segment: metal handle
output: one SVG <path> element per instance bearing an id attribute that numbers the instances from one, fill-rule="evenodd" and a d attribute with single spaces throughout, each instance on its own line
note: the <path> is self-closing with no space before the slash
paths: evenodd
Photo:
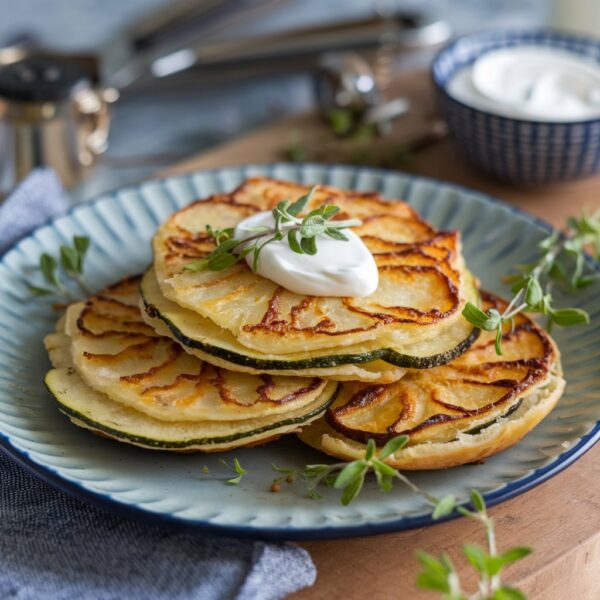
<path id="1" fill-rule="evenodd" d="M 110 127 L 110 117 L 109 104 L 116 101 L 118 97 L 116 90 L 111 88 L 104 90 L 86 89 L 77 94 L 74 99 L 76 110 L 78 146 L 77 157 L 82 166 L 90 166 L 94 161 L 95 157 L 105 152 L 108 146 L 108 138 Z"/>
<path id="2" fill-rule="evenodd" d="M 412 15 L 402 12 L 383 16 L 378 15 L 364 19 L 272 33 L 255 37 L 227 39 L 197 39 L 189 43 L 156 48 L 137 54 L 110 78 L 110 84 L 120 88 L 124 88 L 146 77 L 163 78 L 191 68 L 254 62 L 258 61 L 267 62 L 280 58 L 308 55 L 315 56 L 327 51 L 380 45 L 383 36 L 393 34 L 399 47 L 416 47 L 440 43 L 450 36 L 450 28 L 446 22 L 432 19 L 425 15 Z"/>

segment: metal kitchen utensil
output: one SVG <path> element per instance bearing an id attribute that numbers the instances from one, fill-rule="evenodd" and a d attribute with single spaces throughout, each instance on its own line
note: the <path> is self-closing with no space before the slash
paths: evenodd
<path id="1" fill-rule="evenodd" d="M 31 40 L 0 51 L 0 143 L 4 149 L 0 159 L 0 194 L 8 190 L 37 165 L 47 165 L 56 169 L 67 186 L 78 181 L 106 148 L 109 128 L 109 104 L 118 97 L 118 91 L 140 84 L 153 86 L 184 70 L 188 80 L 217 82 L 221 79 L 256 73 L 288 72 L 293 69 L 314 70 L 323 52 L 345 48 L 361 48 L 379 45 L 383 34 L 401 48 L 438 44 L 450 35 L 447 23 L 423 15 L 400 12 L 381 14 L 358 20 L 272 33 L 252 37 L 226 36 L 228 29 L 249 19 L 265 16 L 276 4 L 284 4 L 286 0 L 179 0 L 168 5 L 105 45 L 99 55 L 80 54 L 64 55 L 40 51 Z M 382 105 L 369 99 L 366 103 L 373 106 L 365 112 L 374 123 L 389 118 L 391 113 L 404 111 L 401 103 Z"/>
<path id="2" fill-rule="evenodd" d="M 110 121 L 108 104 L 116 99 L 117 93 L 113 90 L 103 90 L 94 85 L 89 73 L 76 62 L 56 56 L 39 54 L 34 54 L 0 65 L 0 145 L 2 149 L 0 165 L 0 193 L 6 193 L 33 169 L 39 166 L 50 166 L 56 170 L 65 185 L 69 185 L 81 179 L 87 169 L 106 148 Z"/>
<path id="3" fill-rule="evenodd" d="M 360 19 L 342 21 L 246 37 L 214 37 L 214 30 L 223 31 L 214 24 L 212 30 L 198 30 L 195 35 L 173 36 L 171 30 L 174 26 L 172 20 L 155 20 L 144 35 L 145 43 L 123 41 L 129 34 L 134 40 L 140 37 L 139 32 L 125 34 L 109 48 L 129 48 L 128 52 L 112 50 L 102 58 L 104 65 L 102 70 L 106 83 L 121 89 L 153 79 L 162 79 L 192 69 L 199 70 L 217 67 L 224 73 L 225 67 L 254 67 L 259 64 L 267 68 L 277 67 L 278 63 L 301 59 L 305 68 L 314 68 L 320 56 L 326 52 L 379 46 L 384 39 L 400 48 L 414 48 L 442 43 L 449 38 L 451 31 L 448 23 L 425 13 L 409 13 L 402 9 Z M 245 0 L 239 10 L 254 15 L 281 0 Z M 220 0 L 221 5 L 229 0 Z"/>

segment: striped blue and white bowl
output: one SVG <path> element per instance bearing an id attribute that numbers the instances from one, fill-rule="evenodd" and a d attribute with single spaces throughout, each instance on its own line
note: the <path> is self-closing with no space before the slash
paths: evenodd
<path id="1" fill-rule="evenodd" d="M 470 106 L 452 97 L 448 92 L 448 84 L 457 71 L 491 50 L 525 44 L 557 48 L 573 52 L 600 63 L 600 40 L 549 30 L 498 30 L 473 33 L 457 39 L 439 52 L 432 65 L 432 75 L 442 112 L 454 137 L 472 162 L 489 174 L 501 180 L 516 183 L 534 184 L 569 180 L 590 175 L 600 170 L 600 119 L 585 120 L 574 122 L 550 122 L 527 120 L 496 115 Z"/>

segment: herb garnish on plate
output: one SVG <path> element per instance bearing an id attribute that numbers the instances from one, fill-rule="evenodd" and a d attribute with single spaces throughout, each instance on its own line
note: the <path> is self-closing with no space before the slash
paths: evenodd
<path id="1" fill-rule="evenodd" d="M 43 296 L 57 294 L 62 296 L 69 301 L 73 299 L 71 293 L 64 283 L 61 273 L 76 283 L 82 293 L 88 297 L 92 293 L 86 285 L 84 278 L 84 264 L 86 255 L 90 245 L 90 238 L 86 236 L 79 236 L 75 235 L 72 246 L 66 245 L 61 245 L 59 251 L 59 260 L 47 253 L 43 253 L 39 259 L 39 269 L 45 281 L 46 286 L 29 285 L 30 291 L 37 296 Z"/>
<path id="2" fill-rule="evenodd" d="M 467 303 L 462 314 L 471 323 L 477 327 L 486 331 L 496 331 L 496 353 L 501 356 L 502 325 L 522 312 L 539 313 L 546 316 L 548 330 L 555 324 L 561 326 L 571 326 L 589 323 L 589 315 L 584 310 L 577 308 L 554 308 L 551 290 L 553 284 L 560 284 L 569 291 L 577 291 L 591 284 L 598 276 L 584 274 L 585 247 L 592 247 L 596 257 L 600 258 L 600 210 L 590 216 L 570 217 L 567 222 L 567 237 L 562 237 L 557 230 L 540 242 L 539 247 L 542 253 L 539 259 L 532 263 L 518 266 L 520 273 L 507 277 L 507 282 L 512 283 L 512 291 L 515 295 L 502 313 L 493 308 L 485 312 L 471 302 Z"/>

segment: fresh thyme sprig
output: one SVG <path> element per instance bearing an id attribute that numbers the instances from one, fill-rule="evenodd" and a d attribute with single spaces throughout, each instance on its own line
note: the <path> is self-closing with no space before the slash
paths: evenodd
<path id="1" fill-rule="evenodd" d="M 422 551 L 417 551 L 417 557 L 421 563 L 423 570 L 418 574 L 417 584 L 420 588 L 442 593 L 444 600 L 526 600 L 526 596 L 517 589 L 502 583 L 501 572 L 506 566 L 531 554 L 533 550 L 528 547 L 515 547 L 500 553 L 498 552 L 493 519 L 489 516 L 484 499 L 477 490 L 472 490 L 470 498 L 473 510 L 460 505 L 456 510 L 464 516 L 483 525 L 487 543 L 487 550 L 476 544 L 464 544 L 463 554 L 478 573 L 478 591 L 471 593 L 463 591 L 460 579 L 450 558 L 445 554 L 439 558 Z"/>
<path id="2" fill-rule="evenodd" d="M 271 482 L 271 492 L 280 492 L 281 482 L 294 483 L 299 477 L 307 483 L 308 496 L 316 500 L 323 498 L 316 489 L 322 484 L 340 490 L 342 504 L 347 505 L 358 496 L 369 473 L 375 474 L 380 491 L 389 492 L 393 487 L 393 482 L 397 479 L 424 499 L 432 507 L 432 519 L 437 520 L 447 516 L 455 511 L 467 518 L 483 526 L 487 544 L 487 550 L 476 544 L 465 544 L 462 549 L 467 560 L 478 573 L 478 590 L 470 594 L 464 591 L 458 574 L 450 558 L 445 554 L 438 558 L 423 551 L 417 551 L 417 557 L 423 567 L 417 578 L 417 585 L 423 589 L 442 593 L 444 600 L 526 600 L 526 596 L 520 591 L 501 582 L 501 573 L 506 566 L 527 556 L 533 551 L 527 547 L 515 547 L 503 552 L 498 552 L 494 523 L 488 512 L 483 496 L 476 490 L 472 490 L 470 496 L 471 507 L 458 505 L 455 497 L 451 494 L 438 498 L 421 489 L 401 472 L 384 461 L 406 446 L 409 440 L 408 435 L 400 435 L 390 440 L 378 451 L 373 439 L 368 440 L 363 458 L 352 461 L 332 464 L 309 464 L 301 471 L 272 464 L 272 469 L 280 475 Z M 238 485 L 246 472 L 235 457 L 232 466 L 222 459 L 224 465 L 238 476 L 227 480 L 228 485 Z M 206 466 L 203 471 L 208 474 Z"/>
<path id="3" fill-rule="evenodd" d="M 400 472 L 384 462 L 387 458 L 403 448 L 408 443 L 409 439 L 405 434 L 394 438 L 386 443 L 380 451 L 376 453 L 376 445 L 373 439 L 368 440 L 364 458 L 347 463 L 325 464 L 308 465 L 304 472 L 304 477 L 309 480 L 308 491 L 309 496 L 316 499 L 320 498 L 317 488 L 322 483 L 342 491 L 341 502 L 345 506 L 353 501 L 361 491 L 367 474 L 371 471 L 375 474 L 380 491 L 387 492 L 392 489 L 394 479 L 398 479 L 412 490 L 425 498 L 428 503 L 435 507 L 440 505 L 436 519 L 454 510 L 454 497 L 447 497 L 442 501 L 421 490 Z M 451 504 L 449 512 L 444 512 L 446 506 Z"/>
<path id="4" fill-rule="evenodd" d="M 61 274 L 74 281 L 85 296 L 90 296 L 91 292 L 85 284 L 84 275 L 84 264 L 86 255 L 90 245 L 90 239 L 86 236 L 74 236 L 72 246 L 66 245 L 61 245 L 59 251 L 59 259 L 45 252 L 41 255 L 39 261 L 39 269 L 48 287 L 32 285 L 29 286 L 32 293 L 37 296 L 56 295 L 61 295 L 67 300 L 72 300 L 73 296 L 65 285 Z"/>
<path id="5" fill-rule="evenodd" d="M 333 239 L 344 241 L 349 240 L 342 230 L 363 224 L 359 219 L 339 220 L 331 220 L 341 210 L 335 205 L 326 204 L 315 209 L 302 218 L 298 217 L 312 197 L 316 188 L 314 186 L 309 192 L 295 201 L 283 200 L 273 209 L 274 227 L 256 227 L 254 235 L 242 240 L 234 238 L 234 228 L 216 229 L 207 224 L 206 230 L 217 246 L 215 250 L 201 259 L 193 261 L 185 266 L 186 271 L 218 271 L 231 267 L 246 258 L 249 254 L 253 254 L 252 271 L 257 272 L 261 250 L 268 244 L 285 239 L 293 251 L 299 254 L 313 255 L 317 253 L 317 237 L 323 234 Z"/>
<path id="6" fill-rule="evenodd" d="M 322 482 L 342 491 L 341 502 L 345 505 L 353 501 L 362 489 L 365 478 L 369 472 L 374 472 L 381 492 L 391 491 L 395 479 L 399 480 L 413 491 L 423 497 L 432 508 L 432 518 L 436 520 L 449 515 L 455 510 L 467 518 L 479 523 L 484 527 L 487 543 L 487 551 L 477 544 L 464 544 L 463 553 L 476 570 L 479 577 L 478 590 L 471 594 L 464 593 L 457 571 L 447 554 L 437 558 L 424 552 L 416 553 L 423 569 L 418 575 L 417 583 L 421 588 L 442 593 L 445 600 L 525 600 L 523 593 L 501 582 L 501 572 L 504 567 L 530 554 L 532 550 L 526 547 L 516 547 L 501 553 L 498 552 L 493 519 L 488 514 L 484 498 L 477 490 L 472 490 L 470 497 L 472 508 L 457 505 L 455 497 L 451 494 L 438 498 L 421 489 L 398 470 L 385 463 L 384 460 L 408 444 L 408 436 L 402 435 L 391 440 L 378 452 L 374 441 L 369 439 L 363 459 L 330 465 L 308 465 L 303 475 L 313 482 L 309 487 L 309 495 L 315 499 L 316 487 Z"/>
<path id="7" fill-rule="evenodd" d="M 591 248 L 596 256 L 600 258 L 600 210 L 590 216 L 572 217 L 567 220 L 567 237 L 563 237 L 556 231 L 540 242 L 539 248 L 543 253 L 536 262 L 519 266 L 520 273 L 507 277 L 507 282 L 512 283 L 512 291 L 515 295 L 502 313 L 492 307 L 485 312 L 469 301 L 461 313 L 470 323 L 483 330 L 496 332 L 496 353 L 502 355 L 501 345 L 503 324 L 510 322 L 521 312 L 539 313 L 547 317 L 547 326 L 549 330 L 553 324 L 561 326 L 571 326 L 589 323 L 589 316 L 584 310 L 577 308 L 554 308 L 551 290 L 553 284 L 559 284 L 570 292 L 579 290 L 589 285 L 595 280 L 597 276 L 584 274 L 585 254 L 586 247 Z"/>

